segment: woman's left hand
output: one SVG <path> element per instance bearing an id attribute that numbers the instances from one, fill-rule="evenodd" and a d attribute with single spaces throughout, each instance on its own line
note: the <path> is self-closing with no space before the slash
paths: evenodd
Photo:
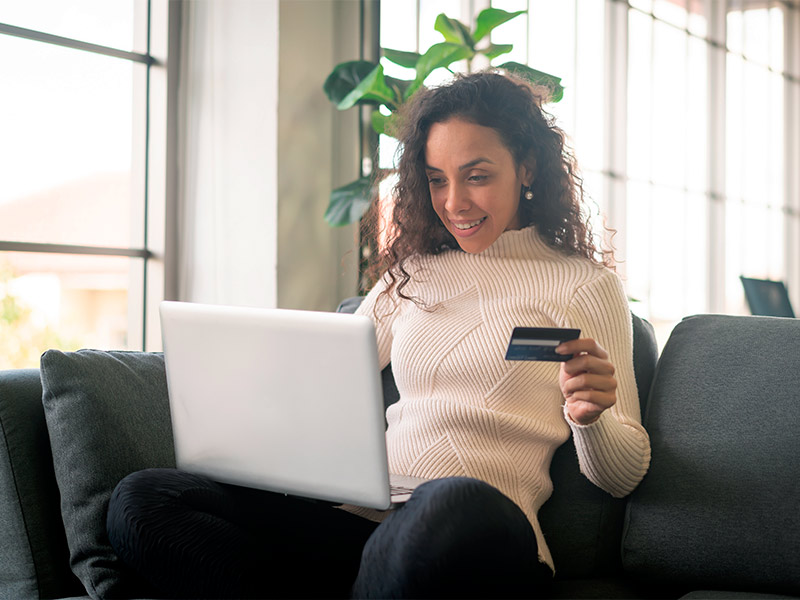
<path id="1" fill-rule="evenodd" d="M 573 358 L 561 364 L 559 383 L 566 402 L 567 411 L 572 420 L 581 425 L 587 425 L 596 421 L 602 413 L 616 403 L 616 391 L 615 366 L 610 362 L 608 352 L 594 340 L 588 337 L 561 343 L 556 349 L 556 353 L 568 355 L 572 354 Z"/>

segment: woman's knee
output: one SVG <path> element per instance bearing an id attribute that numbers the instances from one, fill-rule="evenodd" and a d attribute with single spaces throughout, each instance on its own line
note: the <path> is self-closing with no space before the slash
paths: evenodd
<path id="1" fill-rule="evenodd" d="M 153 468 L 132 473 L 123 478 L 116 486 L 109 500 L 107 515 L 107 530 L 112 543 L 123 538 L 130 540 L 130 530 L 143 520 L 150 521 L 154 519 L 168 519 L 170 511 L 181 511 L 186 498 L 192 495 L 186 492 L 204 489 L 216 485 L 205 478 L 174 469 L 162 468 Z"/>
<path id="2" fill-rule="evenodd" d="M 109 503 L 109 514 L 126 513 L 136 507 L 146 504 L 161 503 L 163 499 L 174 495 L 180 487 L 185 487 L 187 474 L 173 469 L 154 468 L 131 473 L 118 482 L 111 496 Z"/>
<path id="3" fill-rule="evenodd" d="M 502 592 L 514 596 L 519 589 L 527 593 L 531 570 L 538 562 L 538 550 L 534 531 L 522 510 L 497 489 L 481 481 L 467 478 L 449 478 L 429 482 L 418 488 L 404 506 L 390 514 L 369 540 L 362 555 L 361 567 L 354 591 L 359 596 L 399 597 L 417 595 L 466 595 L 485 592 L 487 585 L 496 586 L 499 579 L 508 583 Z"/>
<path id="4" fill-rule="evenodd" d="M 485 482 L 476 479 L 464 477 L 454 477 L 431 481 L 419 487 L 401 511 L 404 520 L 409 518 L 435 522 L 437 527 L 450 525 L 458 530 L 467 531 L 482 524 L 487 525 L 492 530 L 499 525 L 516 530 L 533 533 L 527 518 L 520 508 L 499 490 Z"/>

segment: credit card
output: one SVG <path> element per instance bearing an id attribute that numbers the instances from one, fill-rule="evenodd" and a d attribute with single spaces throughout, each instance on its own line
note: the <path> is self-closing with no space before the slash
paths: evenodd
<path id="1" fill-rule="evenodd" d="M 517 327 L 513 330 L 505 358 L 507 360 L 546 361 L 553 361 L 564 362 L 571 359 L 573 355 L 562 355 L 555 353 L 555 348 L 565 341 L 577 339 L 580 334 L 580 329 L 561 328 Z"/>

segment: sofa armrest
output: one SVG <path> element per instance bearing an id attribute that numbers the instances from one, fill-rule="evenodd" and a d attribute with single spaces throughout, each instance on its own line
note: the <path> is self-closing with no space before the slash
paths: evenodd
<path id="1" fill-rule="evenodd" d="M 648 474 L 630 497 L 623 546 L 623 563 L 627 573 L 656 584 L 670 584 L 699 589 L 739 590 L 800 595 L 800 514 L 796 509 L 800 494 L 800 463 L 797 459 L 800 416 L 800 319 L 721 315 L 698 315 L 685 319 L 675 327 L 659 359 L 643 423 L 651 436 L 652 460 Z"/>
<path id="2" fill-rule="evenodd" d="M 38 369 L 0 371 L 0 505 L 0 597 L 11 598 L 64 597 L 86 594 L 85 590 L 69 569 L 69 554 L 60 509 L 60 497 L 56 483 L 49 440 L 42 403 L 42 391 Z"/>

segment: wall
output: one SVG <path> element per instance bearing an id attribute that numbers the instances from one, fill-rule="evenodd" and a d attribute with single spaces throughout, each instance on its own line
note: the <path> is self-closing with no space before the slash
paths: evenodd
<path id="1" fill-rule="evenodd" d="M 334 66 L 340 62 L 359 58 L 359 1 L 353 0 L 281 0 L 279 8 L 278 183 L 278 232 L 277 303 L 279 307 L 313 310 L 334 310 L 340 300 L 356 293 L 356 227 L 331 228 L 323 219 L 331 190 L 357 178 L 359 174 L 358 135 L 357 114 L 355 110 L 340 112 L 329 102 L 322 89 L 323 83 Z"/>

